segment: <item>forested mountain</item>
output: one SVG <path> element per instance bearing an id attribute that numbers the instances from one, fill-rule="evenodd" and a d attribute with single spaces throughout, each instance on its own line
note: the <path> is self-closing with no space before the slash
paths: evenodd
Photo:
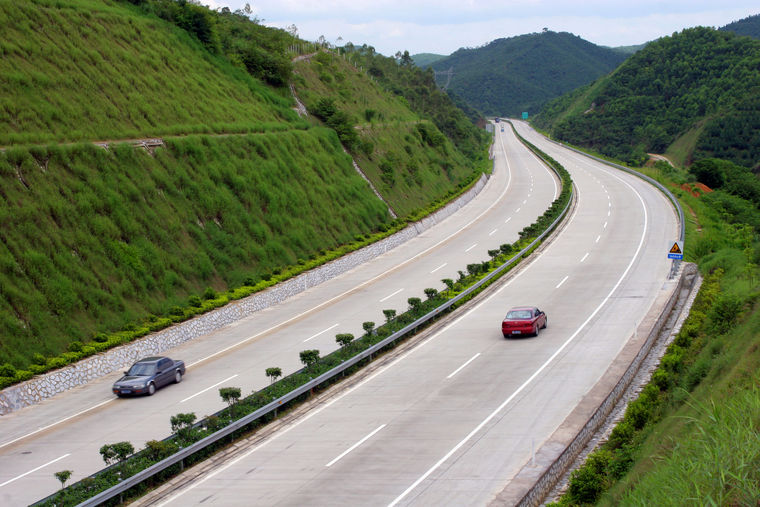
<path id="1" fill-rule="evenodd" d="M 638 164 L 649 151 L 661 153 L 669 149 L 680 162 L 688 163 L 693 159 L 707 157 L 724 158 L 749 168 L 757 167 L 760 160 L 760 41 L 726 32 L 698 26 L 652 42 L 632 56 L 610 75 L 550 103 L 536 119 L 536 124 L 551 131 L 557 138 L 596 150 L 608 155 Z"/>
<path id="2" fill-rule="evenodd" d="M 732 32 L 738 35 L 745 35 L 760 39 L 760 13 L 740 20 L 733 22 L 722 27 L 718 30 Z"/>
<path id="3" fill-rule="evenodd" d="M 625 59 L 626 55 L 608 48 L 600 47 L 569 33 L 546 31 L 504 39 L 498 39 L 482 47 L 470 49 L 460 49 L 451 55 L 433 63 L 432 68 L 437 71 L 444 71 L 452 68 L 454 73 L 447 88 L 484 113 L 490 115 L 515 116 L 524 111 L 535 114 L 546 101 L 590 82 L 614 69 Z M 437 82 L 442 85 L 447 81 L 447 76 L 440 76 Z"/>
<path id="4" fill-rule="evenodd" d="M 429 66 L 435 62 L 446 57 L 447 55 L 436 54 L 430 53 L 419 53 L 411 56 L 414 63 L 417 67 L 424 68 Z"/>

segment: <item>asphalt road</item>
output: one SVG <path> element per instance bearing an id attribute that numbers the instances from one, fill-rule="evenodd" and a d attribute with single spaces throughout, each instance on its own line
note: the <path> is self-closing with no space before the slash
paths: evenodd
<path id="1" fill-rule="evenodd" d="M 658 298 L 673 285 L 666 283 L 670 263 L 666 253 L 678 233 L 675 211 L 660 192 L 639 179 L 546 142 L 521 123 L 517 128 L 571 171 L 579 198 L 568 224 L 547 247 L 516 275 L 441 330 L 363 381 L 243 454 L 174 492 L 161 505 L 485 505 L 498 494 L 546 441 L 606 370 Z M 537 337 L 504 340 L 499 323 L 508 306 L 534 304 L 547 311 L 550 326 Z"/>
<path id="2" fill-rule="evenodd" d="M 315 348 L 324 353 L 336 349 L 335 334 L 345 332 L 361 335 L 363 321 L 383 322 L 382 309 L 405 310 L 409 296 L 424 297 L 423 288 L 443 289 L 442 278 L 454 278 L 469 263 L 488 259 L 487 250 L 515 241 L 520 230 L 535 220 L 559 194 L 557 178 L 520 144 L 508 128 L 496 133 L 495 170 L 486 187 L 468 206 L 416 238 L 343 275 L 228 327 L 168 352 L 171 357 L 185 360 L 189 369 L 182 384 L 169 386 L 150 398 L 116 399 L 109 391 L 116 374 L 0 418 L 0 504 L 23 505 L 41 498 L 61 487 L 52 473 L 66 469 L 73 470 L 72 481 L 83 478 L 104 466 L 97 450 L 104 444 L 127 440 L 139 450 L 147 440 L 163 438 L 170 433 L 169 417 L 181 412 L 195 412 L 200 418 L 224 407 L 218 393 L 218 387 L 238 386 L 246 394 L 267 384 L 266 367 L 280 366 L 285 374 L 300 368 L 299 351 Z M 500 307 L 482 323 L 494 328 L 504 309 Z"/>

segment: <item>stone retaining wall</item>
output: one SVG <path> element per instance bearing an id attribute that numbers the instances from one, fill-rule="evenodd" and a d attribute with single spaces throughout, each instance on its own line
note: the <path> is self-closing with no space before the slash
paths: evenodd
<path id="1" fill-rule="evenodd" d="M 118 371 L 142 357 L 160 354 L 182 343 L 208 334 L 258 311 L 279 303 L 290 297 L 323 283 L 404 243 L 440 222 L 457 211 L 474 198 L 485 187 L 488 178 L 483 174 L 472 188 L 445 207 L 389 237 L 283 282 L 268 289 L 150 335 L 130 343 L 87 358 L 61 369 L 46 373 L 0 391 L 0 416 L 41 401 L 62 392 L 108 374 Z"/>

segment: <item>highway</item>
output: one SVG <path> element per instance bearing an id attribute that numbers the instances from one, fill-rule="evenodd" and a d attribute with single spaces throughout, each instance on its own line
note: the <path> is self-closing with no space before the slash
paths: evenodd
<path id="1" fill-rule="evenodd" d="M 675 210 L 660 192 L 642 180 L 549 143 L 520 122 L 517 129 L 570 170 L 578 191 L 577 207 L 558 236 L 514 276 L 446 326 L 363 381 L 237 457 L 171 493 L 159 505 L 484 505 L 493 500 L 552 434 L 607 369 L 657 299 L 669 290 L 667 249 L 679 233 Z M 535 304 L 548 313 L 549 325 L 538 337 L 504 340 L 498 324 L 509 306 Z"/>
<path id="2" fill-rule="evenodd" d="M 183 383 L 165 388 L 152 397 L 116 400 L 109 388 L 119 375 L 112 375 L 0 418 L 0 504 L 23 505 L 44 497 L 61 487 L 52 473 L 66 469 L 74 471 L 71 481 L 79 480 L 104 466 L 97 449 L 108 443 L 128 440 L 139 450 L 147 440 L 163 438 L 170 433 L 169 417 L 178 413 L 195 412 L 199 418 L 225 407 L 218 394 L 218 387 L 240 387 L 245 395 L 269 383 L 264 369 L 278 365 L 285 375 L 301 367 L 299 351 L 316 348 L 323 354 L 337 348 L 334 334 L 346 332 L 361 335 L 363 321 L 383 322 L 382 309 L 406 310 L 408 297 L 424 297 L 423 288 L 443 289 L 442 278 L 454 278 L 467 264 L 488 259 L 487 250 L 515 241 L 520 230 L 535 220 L 559 194 L 557 178 L 517 141 L 509 128 L 496 133 L 494 173 L 481 193 L 469 204 L 449 218 L 410 241 L 349 272 L 207 336 L 187 343 L 166 354 L 185 361 L 189 368 Z M 482 323 L 495 329 L 505 308 L 501 306 Z M 354 436 L 352 432 L 340 437 L 346 443 Z M 323 459 L 318 452 L 311 459 Z"/>

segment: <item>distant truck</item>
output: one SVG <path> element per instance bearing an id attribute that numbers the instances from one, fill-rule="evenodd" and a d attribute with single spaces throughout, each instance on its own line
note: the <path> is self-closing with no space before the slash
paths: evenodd
<path id="1" fill-rule="evenodd" d="M 159 388 L 170 383 L 180 383 L 185 372 L 185 363 L 180 360 L 173 360 L 167 357 L 147 357 L 134 363 L 121 379 L 115 382 L 112 389 L 117 396 L 137 395 L 146 394 L 150 397 Z"/>
<path id="2" fill-rule="evenodd" d="M 500 118 L 498 117 L 495 118 L 495 123 L 500 123 Z"/>

